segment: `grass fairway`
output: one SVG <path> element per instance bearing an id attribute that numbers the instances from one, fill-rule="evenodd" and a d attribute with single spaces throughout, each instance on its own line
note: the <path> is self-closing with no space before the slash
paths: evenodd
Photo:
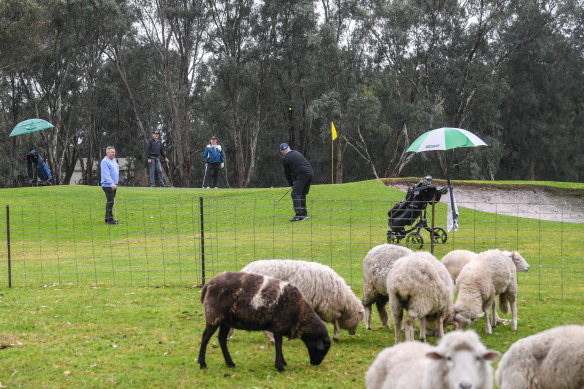
<path id="1" fill-rule="evenodd" d="M 375 309 L 373 315 L 374 331 L 366 331 L 362 323 L 354 337 L 342 331 L 340 341 L 333 344 L 321 366 L 311 366 L 304 345 L 299 339 L 284 342 L 283 351 L 288 364 L 285 374 L 279 374 L 274 367 L 275 350 L 261 333 L 236 332 L 229 348 L 237 368 L 226 368 L 215 336 L 207 349 L 207 371 L 201 371 L 196 361 L 205 321 L 200 301 L 199 196 L 205 196 L 208 277 L 224 270 L 237 270 L 253 259 L 275 257 L 315 260 L 333 266 L 352 286 L 357 296 L 362 296 L 361 260 L 370 247 L 385 242 L 386 213 L 393 203 L 403 199 L 403 194 L 374 180 L 356 183 L 312 186 L 308 202 L 311 219 L 299 225 L 286 221 L 293 215 L 289 196 L 274 204 L 288 188 L 229 190 L 213 190 L 168 188 L 119 188 L 116 210 L 123 226 L 109 227 L 103 224 L 104 195 L 100 187 L 68 186 L 10 189 L 0 190 L 0 204 L 11 206 L 13 288 L 7 288 L 6 229 L 0 231 L 0 345 L 9 346 L 0 350 L 0 384 L 7 387 L 219 387 L 336 388 L 341 386 L 364 387 L 364 374 L 378 353 L 394 343 L 393 330 L 382 329 Z M 485 336 L 483 319 L 472 325 L 487 346 L 504 353 L 514 341 L 548 328 L 565 324 L 584 324 L 584 225 L 537 221 L 461 209 L 461 230 L 450 235 L 447 244 L 436 246 L 437 258 L 456 247 L 480 251 L 487 248 L 518 249 L 531 265 L 531 272 L 519 274 L 519 326 L 515 335 L 508 326 L 495 327 L 493 335 Z M 445 226 L 445 204 L 437 205 L 437 225 Z"/>

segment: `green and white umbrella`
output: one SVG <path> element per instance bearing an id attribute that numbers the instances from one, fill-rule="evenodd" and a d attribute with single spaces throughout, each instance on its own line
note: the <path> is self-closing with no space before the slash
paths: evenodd
<path id="1" fill-rule="evenodd" d="M 432 130 L 425 133 L 416 139 L 405 152 L 419 152 L 445 150 L 467 147 L 487 146 L 487 144 L 476 135 L 464 129 L 444 127 L 438 129 Z M 450 232 L 450 228 L 458 229 L 458 213 L 450 180 L 450 176 L 447 171 L 447 180 L 449 191 L 449 197 L 450 201 L 449 205 L 451 216 L 448 229 Z M 448 168 L 448 160 L 446 164 Z"/>
<path id="2" fill-rule="evenodd" d="M 444 127 L 426 132 L 416 139 L 407 150 L 407 152 L 419 152 L 441 150 L 447 150 L 456 148 L 467 147 L 487 146 L 487 144 L 474 134 L 464 129 Z"/>
<path id="3" fill-rule="evenodd" d="M 42 119 L 35 118 L 33 119 L 29 119 L 21 122 L 17 124 L 9 135 L 10 137 L 34 132 L 43 130 L 54 127 L 52 124 Z"/>

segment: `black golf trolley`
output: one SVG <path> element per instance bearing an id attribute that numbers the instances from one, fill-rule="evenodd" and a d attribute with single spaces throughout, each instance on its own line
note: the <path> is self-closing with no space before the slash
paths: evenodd
<path id="1" fill-rule="evenodd" d="M 404 237 L 406 241 L 406 246 L 412 249 L 421 249 L 424 244 L 424 239 L 420 233 L 422 229 L 428 231 L 433 239 L 434 243 L 445 243 L 447 240 L 447 233 L 445 229 L 441 227 L 430 228 L 427 223 L 426 208 L 428 204 L 439 201 L 442 194 L 447 194 L 448 187 L 437 188 L 432 185 L 432 176 L 427 176 L 415 185 L 408 188 L 405 200 L 399 201 L 388 213 L 388 225 L 390 228 L 387 232 L 387 242 L 393 244 L 398 244 Z"/>

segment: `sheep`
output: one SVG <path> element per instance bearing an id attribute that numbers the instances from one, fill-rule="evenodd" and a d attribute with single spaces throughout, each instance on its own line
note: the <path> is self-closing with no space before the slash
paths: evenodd
<path id="1" fill-rule="evenodd" d="M 390 329 L 389 318 L 385 306 L 389 300 L 386 285 L 387 276 L 397 259 L 412 254 L 413 251 L 405 247 L 389 244 L 382 244 L 372 248 L 366 255 L 363 261 L 363 273 L 364 277 L 363 296 L 362 302 L 365 310 L 365 324 L 367 330 L 371 330 L 371 306 L 375 303 L 383 326 Z"/>
<path id="2" fill-rule="evenodd" d="M 453 279 L 453 282 L 455 282 L 462 267 L 475 258 L 478 254 L 469 250 L 453 250 L 444 256 L 441 261 L 446 267 Z"/>
<path id="3" fill-rule="evenodd" d="M 493 388 L 493 382 L 491 362 L 500 356 L 499 352 L 486 349 L 474 331 L 454 331 L 445 335 L 436 347 L 420 342 L 404 342 L 383 350 L 377 357 L 366 373 L 366 388 L 371 389 L 465 389 L 489 389 Z"/>
<path id="4" fill-rule="evenodd" d="M 394 320 L 395 338 L 396 343 L 401 342 L 401 327 L 403 316 L 403 309 L 407 310 L 404 326 L 407 341 L 414 341 L 414 325 L 416 319 L 420 321 L 420 340 L 425 342 L 427 327 L 436 328 L 438 337 L 444 337 L 444 321 L 448 318 L 452 311 L 454 295 L 454 285 L 452 279 L 445 266 L 431 254 L 426 252 L 417 252 L 401 258 L 396 261 L 388 275 L 386 285 L 389 296 L 391 311 Z"/>
<path id="5" fill-rule="evenodd" d="M 265 275 L 287 281 L 297 287 L 323 321 L 333 323 L 334 327 L 333 339 L 338 341 L 340 328 L 346 329 L 351 336 L 356 333 L 358 324 L 362 321 L 364 313 L 363 305 L 343 279 L 334 270 L 327 266 L 314 262 L 294 260 L 258 260 L 247 265 L 241 271 Z"/>
<path id="6" fill-rule="evenodd" d="M 516 341 L 503 356 L 496 373 L 496 382 L 500 389 L 552 389 L 556 388 L 575 389 L 584 388 L 584 326 L 576 325 L 567 325 L 546 330 L 537 334 Z"/>
<path id="7" fill-rule="evenodd" d="M 282 337 L 301 338 L 307 348 L 311 365 L 319 365 L 327 354 L 331 344 L 326 326 L 304 298 L 298 288 L 287 282 L 270 277 L 256 274 L 239 272 L 224 272 L 210 280 L 202 289 L 201 298 L 204 308 L 206 324 L 202 337 L 198 360 L 201 369 L 207 368 L 205 357 L 207 345 L 212 336 L 219 327 L 219 343 L 227 366 L 236 367 L 227 349 L 227 338 L 230 328 L 234 328 L 255 331 L 267 330 L 274 334 L 276 351 L 275 368 L 282 373 L 286 364 L 282 352 Z"/>
<path id="8" fill-rule="evenodd" d="M 478 254 L 469 250 L 453 250 L 445 255 L 442 259 L 441 262 L 445 265 L 452 277 L 455 283 L 462 267 L 475 258 Z M 516 266 L 518 271 L 522 271 L 526 272 L 530 269 L 528 264 L 518 251 L 511 252 L 507 251 L 502 251 L 503 253 L 511 258 Z"/>
<path id="9" fill-rule="evenodd" d="M 516 274 L 517 270 L 526 271 L 530 268 L 521 255 L 497 250 L 488 250 L 477 255 L 477 257 L 464 266 L 458 275 L 455 288 L 458 295 L 454 308 L 454 319 L 463 329 L 484 315 L 486 320 L 486 334 L 492 334 L 492 326 L 497 326 L 497 318 L 495 301 L 496 295 L 499 295 L 500 311 L 505 314 L 509 313 L 509 307 L 511 307 L 512 317 L 512 332 L 517 331 L 517 310 L 516 301 L 518 288 Z M 489 307 L 492 311 L 492 324 L 489 318 Z"/>

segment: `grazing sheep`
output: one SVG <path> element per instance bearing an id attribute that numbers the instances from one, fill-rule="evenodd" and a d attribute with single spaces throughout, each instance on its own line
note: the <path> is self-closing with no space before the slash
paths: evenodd
<path id="1" fill-rule="evenodd" d="M 458 276 L 462 267 L 475 258 L 478 254 L 468 250 L 453 250 L 445 255 L 442 259 L 441 262 L 445 265 L 452 277 L 454 282 Z M 502 251 L 503 253 L 511 258 L 516 266 L 517 271 L 526 272 L 529 270 L 529 265 L 521 255 L 519 252 L 515 251 L 511 252 L 507 251 Z"/>
<path id="2" fill-rule="evenodd" d="M 365 322 L 367 330 L 371 330 L 371 307 L 375 302 L 383 327 L 390 328 L 389 319 L 385 306 L 389 300 L 386 284 L 387 277 L 396 260 L 402 257 L 413 253 L 413 251 L 405 247 L 389 244 L 382 244 L 372 248 L 367 254 L 363 261 L 363 273 L 364 277 L 363 294 L 363 304 L 365 311 Z"/>
<path id="3" fill-rule="evenodd" d="M 469 250 L 453 250 L 444 256 L 441 261 L 446 267 L 452 277 L 454 283 L 464 265 L 465 265 L 477 256 L 477 254 Z"/>
<path id="4" fill-rule="evenodd" d="M 576 324 L 549 329 L 534 335 L 516 341 L 503 356 L 496 373 L 496 382 L 500 389 L 554 389 L 558 388 L 571 389 L 579 389 L 584 388 L 584 327 Z"/>
<path id="5" fill-rule="evenodd" d="M 506 315 L 511 307 L 512 317 L 512 331 L 517 331 L 517 309 L 516 302 L 518 289 L 516 271 L 528 271 L 529 266 L 518 252 L 511 253 L 498 250 L 489 250 L 479 254 L 476 258 L 464 266 L 458 275 L 455 288 L 458 295 L 454 308 L 454 319 L 463 329 L 484 315 L 486 320 L 486 334 L 492 334 L 492 326 L 496 326 L 497 320 L 495 297 L 499 294 L 500 311 Z M 492 311 L 492 324 L 489 318 L 489 307 Z"/>
<path id="6" fill-rule="evenodd" d="M 287 281 L 297 287 L 323 321 L 333 323 L 334 327 L 333 339 L 339 340 L 339 328 L 345 329 L 353 336 L 356 332 L 358 324 L 362 321 L 364 313 L 363 305 L 343 279 L 334 270 L 327 266 L 314 262 L 294 260 L 261 260 L 250 263 L 240 271 L 265 275 Z"/>
<path id="7" fill-rule="evenodd" d="M 394 324 L 396 344 L 401 341 L 401 327 L 404 309 L 408 311 L 404 323 L 405 332 L 407 341 L 414 341 L 414 325 L 416 320 L 420 320 L 420 340 L 425 342 L 427 326 L 436 329 L 438 337 L 444 337 L 444 322 L 452 312 L 454 293 L 454 285 L 452 279 L 445 266 L 431 254 L 426 252 L 417 252 L 398 259 L 389 273 L 387 279 L 387 287 Z"/>
<path id="8" fill-rule="evenodd" d="M 227 347 L 227 336 L 231 327 L 251 331 L 269 331 L 274 334 L 276 354 L 275 368 L 282 373 L 286 364 L 282 352 L 282 337 L 301 338 L 308 350 L 311 365 L 319 365 L 327 354 L 331 343 L 326 326 L 318 316 L 296 287 L 287 282 L 256 274 L 239 272 L 225 272 L 213 278 L 202 289 L 201 298 L 204 308 L 206 324 L 202 337 L 198 360 L 201 369 L 207 368 L 205 358 L 207 343 L 219 327 L 219 343 L 226 363 L 230 368 L 235 366 Z"/>
<path id="9" fill-rule="evenodd" d="M 377 357 L 366 374 L 366 388 L 371 389 L 491 389 L 493 385 L 491 362 L 501 355 L 496 351 L 488 351 L 474 331 L 454 331 L 445 335 L 436 347 L 420 342 L 405 342 L 383 350 Z"/>

